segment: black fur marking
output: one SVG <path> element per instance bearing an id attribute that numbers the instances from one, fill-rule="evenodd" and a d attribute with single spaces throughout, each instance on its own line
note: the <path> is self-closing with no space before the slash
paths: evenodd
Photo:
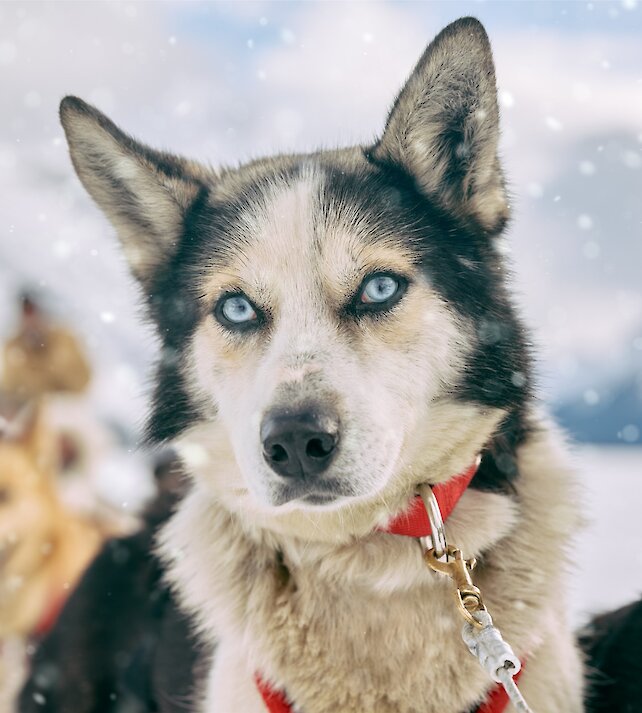
<path id="1" fill-rule="evenodd" d="M 470 487 L 478 490 L 514 494 L 513 484 L 519 475 L 517 464 L 517 449 L 524 443 L 531 432 L 531 427 L 526 421 L 521 408 L 512 410 L 501 423 L 491 441 L 482 452 L 482 459 L 478 470 L 471 483 Z"/>
<path id="2" fill-rule="evenodd" d="M 203 189 L 185 218 L 183 236 L 173 256 L 154 279 L 147 297 L 150 313 L 157 327 L 162 343 L 161 355 L 157 366 L 151 413 L 147 424 L 146 440 L 149 444 L 170 441 L 199 420 L 200 416 L 197 408 L 188 395 L 182 369 L 184 348 L 188 344 L 197 324 L 201 309 L 197 298 L 193 293 L 192 275 L 184 267 L 189 264 L 190 256 L 198 239 L 198 217 L 207 199 L 207 192 Z"/>
<path id="3" fill-rule="evenodd" d="M 595 618 L 579 638 L 579 643 L 587 658 L 587 670 L 589 682 L 586 694 L 586 713 L 639 713 L 642 709 L 642 657 L 640 653 L 640 642 L 642 638 L 642 600 Z"/>

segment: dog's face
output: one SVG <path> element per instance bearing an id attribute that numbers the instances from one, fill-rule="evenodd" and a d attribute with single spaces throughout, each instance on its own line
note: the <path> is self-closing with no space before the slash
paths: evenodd
<path id="1" fill-rule="evenodd" d="M 217 491 L 250 498 L 268 508 L 340 508 L 346 503 L 412 487 L 427 478 L 426 468 L 470 439 L 480 449 L 490 423 L 523 399 L 526 386 L 519 329 L 505 295 L 495 242 L 509 213 L 497 158 L 498 116 L 493 65 L 487 38 L 478 22 L 467 18 L 448 27 L 430 45 L 396 101 L 381 140 L 373 146 L 264 160 L 218 174 L 192 162 L 152 150 L 133 141 L 93 108 L 74 98 L 64 99 L 60 112 L 77 172 L 89 192 L 116 225 L 132 267 L 146 293 L 165 344 L 150 429 L 155 440 L 183 437 L 197 469 L 204 464 Z"/>
<path id="2" fill-rule="evenodd" d="M 277 506 L 296 501 L 307 505 L 340 503 L 342 498 L 369 495 L 382 489 L 399 467 L 401 451 L 415 438 L 419 422 L 430 418 L 430 404 L 452 386 L 464 359 L 464 320 L 452 314 L 421 268 L 421 252 L 414 246 L 404 192 L 369 173 L 366 159 L 357 153 L 352 157 L 354 170 L 361 171 L 362 186 L 348 185 L 337 169 L 318 160 L 302 159 L 275 177 L 269 168 L 259 195 L 240 203 L 220 237 L 225 246 L 204 263 L 198 284 L 201 309 L 185 359 L 188 391 L 204 400 L 203 410 L 218 416 L 232 447 L 245 485 L 264 502 Z M 213 213 L 220 211 L 215 188 L 209 200 Z"/>

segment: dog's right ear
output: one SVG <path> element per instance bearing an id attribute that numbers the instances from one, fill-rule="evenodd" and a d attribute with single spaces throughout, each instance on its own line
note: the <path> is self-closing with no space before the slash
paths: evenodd
<path id="1" fill-rule="evenodd" d="M 488 232 L 495 233 L 502 229 L 508 218 L 509 208 L 498 156 L 499 120 L 495 74 L 490 44 L 483 26 L 475 18 L 463 18 L 447 26 L 428 47 L 397 98 L 390 113 L 383 136 L 374 148 L 372 156 L 377 160 L 394 163 L 413 177 L 419 190 L 447 212 L 467 222 L 471 220 Z"/>
<path id="2" fill-rule="evenodd" d="M 132 271 L 144 285 L 148 284 L 155 270 L 171 256 L 179 242 L 185 215 L 201 191 L 207 171 L 195 163 L 142 145 L 123 132 L 98 110 L 75 97 L 67 96 L 60 104 L 60 118 L 65 131 L 73 164 L 84 187 L 116 228 Z"/>

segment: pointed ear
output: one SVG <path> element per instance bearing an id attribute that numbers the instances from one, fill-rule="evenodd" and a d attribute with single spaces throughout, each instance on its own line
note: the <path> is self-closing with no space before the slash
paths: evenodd
<path id="1" fill-rule="evenodd" d="M 206 170 L 194 162 L 148 148 L 125 134 L 98 110 L 75 97 L 63 98 L 60 107 L 60 117 L 67 139 L 73 164 L 84 187 L 116 228 L 133 273 L 144 284 L 150 280 L 155 270 L 172 255 L 179 241 L 186 213 L 199 194 L 206 178 Z"/>
<path id="2" fill-rule="evenodd" d="M 383 136 L 372 153 L 375 159 L 393 162 L 413 176 L 420 190 L 440 207 L 466 221 L 473 219 L 485 230 L 495 232 L 503 227 L 508 217 L 508 207 L 502 174 L 498 158 L 499 116 L 494 68 L 489 40 L 483 27 L 475 18 L 463 18 L 446 27 L 427 48 L 395 102 L 388 119 Z"/>

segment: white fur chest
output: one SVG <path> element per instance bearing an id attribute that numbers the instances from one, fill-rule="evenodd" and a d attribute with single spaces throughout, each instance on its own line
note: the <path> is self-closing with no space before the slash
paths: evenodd
<path id="1" fill-rule="evenodd" d="M 196 491 L 190 496 L 164 532 L 163 552 L 171 561 L 171 577 L 178 586 L 181 601 L 195 616 L 206 637 L 220 641 L 218 660 L 210 678 L 209 702 L 220 701 L 246 701 L 240 708 L 206 706 L 206 710 L 262 710 L 252 677 L 257 670 L 277 687 L 283 687 L 305 713 L 375 711 L 383 713 L 460 713 L 475 707 L 488 688 L 488 680 L 465 650 L 459 635 L 461 623 L 455 611 L 449 583 L 423 568 L 417 544 L 404 538 L 379 534 L 345 547 L 283 542 L 281 560 L 275 541 L 252 542 L 234 517 Z M 511 533 L 484 553 L 477 579 L 496 622 L 519 656 L 529 655 L 522 686 L 536 709 L 548 711 L 581 711 L 581 684 L 580 662 L 563 616 L 563 544 L 576 524 L 557 470 L 541 469 L 532 449 L 524 451 L 523 478 L 518 495 L 520 520 Z M 477 512 L 494 507 L 502 496 L 467 493 L 449 526 L 456 533 Z M 501 521 L 501 508 L 493 513 Z"/>

